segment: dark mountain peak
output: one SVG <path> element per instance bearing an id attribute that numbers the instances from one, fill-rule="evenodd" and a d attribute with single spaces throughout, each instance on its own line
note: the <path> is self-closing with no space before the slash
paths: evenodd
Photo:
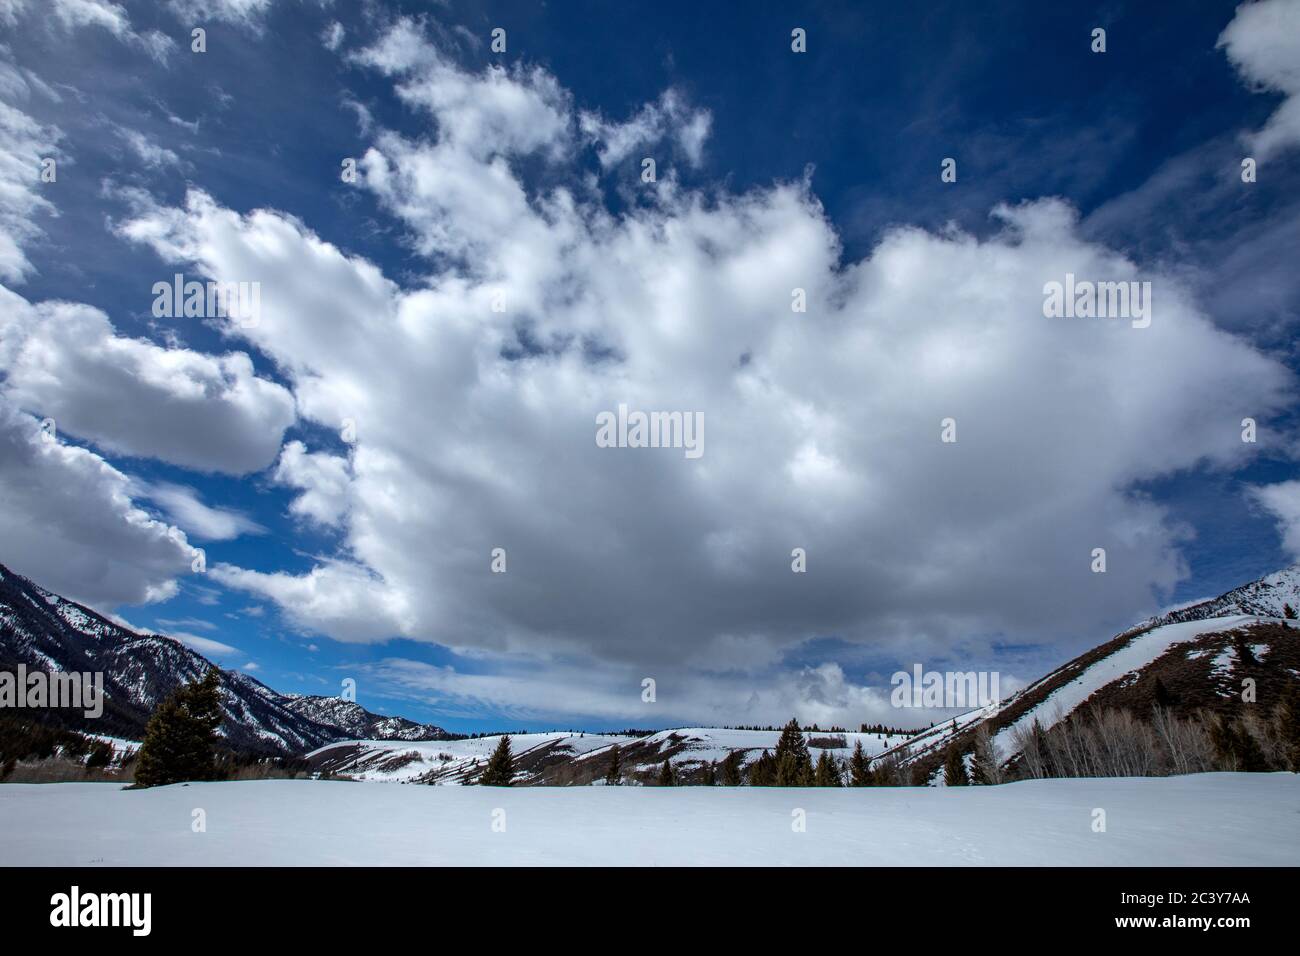
<path id="1" fill-rule="evenodd" d="M 140 740 L 151 710 L 177 686 L 197 678 L 216 665 L 175 638 L 131 630 L 86 607 L 51 593 L 0 563 L 0 667 L 12 668 L 21 663 L 32 669 L 103 673 L 106 702 L 103 716 L 89 720 L 78 711 L 51 711 L 45 714 L 74 729 Z M 437 740 L 448 736 L 441 728 L 374 714 L 354 703 L 340 699 L 280 694 L 247 673 L 220 669 L 224 720 L 220 731 L 232 748 L 254 753 L 297 754 L 343 739 Z"/>

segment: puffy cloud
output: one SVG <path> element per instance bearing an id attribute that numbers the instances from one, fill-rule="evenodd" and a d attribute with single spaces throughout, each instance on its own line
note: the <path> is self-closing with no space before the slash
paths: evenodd
<path id="1" fill-rule="evenodd" d="M 337 21 L 330 22 L 322 33 L 321 39 L 325 48 L 331 51 L 336 51 L 341 45 L 344 39 L 346 33 L 345 29 L 341 23 Z"/>
<path id="2" fill-rule="evenodd" d="M 157 169 L 162 167 L 179 165 L 181 161 L 179 156 L 172 150 L 162 146 L 137 130 L 121 130 L 120 134 L 137 158 L 148 167 Z"/>
<path id="3" fill-rule="evenodd" d="M 222 541 L 231 540 L 240 536 L 264 534 L 265 529 L 242 513 L 208 506 L 201 501 L 194 489 L 166 482 L 145 485 L 138 497 L 147 497 L 164 510 L 169 519 L 188 534 L 205 541 Z"/>
<path id="4" fill-rule="evenodd" d="M 87 305 L 64 302 L 31 303 L 0 286 L 0 367 L 7 375 L 0 389 L 19 407 L 55 419 L 61 429 L 118 453 L 155 458 L 192 469 L 242 474 L 263 469 L 275 460 L 283 434 L 295 417 L 293 396 L 280 384 L 256 376 L 250 357 L 241 351 L 214 356 L 182 348 L 169 348 L 116 334 L 105 314 Z"/>
<path id="5" fill-rule="evenodd" d="M 960 636 L 994 632 L 1048 638 L 1107 624 L 1139 618 L 1185 574 L 1177 549 L 1187 532 L 1135 489 L 1141 482 L 1194 466 L 1229 467 L 1241 462 L 1240 408 L 1264 416 L 1284 405 L 1292 383 L 1284 368 L 1216 328 L 1175 281 L 1079 237 L 1073 210 L 1055 200 L 996 210 L 1003 229 L 983 241 L 959 232 L 894 229 L 865 260 L 844 263 L 835 232 L 805 182 L 710 196 L 667 187 L 649 204 L 617 216 L 561 187 L 533 195 L 500 156 L 381 137 L 368 185 L 417 231 L 432 257 L 477 245 L 474 269 L 452 255 L 424 287 L 403 291 L 372 266 L 325 243 L 300 222 L 264 209 L 240 216 L 195 193 L 182 208 L 144 208 L 121 230 L 225 282 L 263 263 L 266 322 L 241 334 L 287 370 L 304 416 L 331 429 L 356 422 L 341 556 L 302 575 L 217 568 L 218 580 L 277 601 L 298 625 L 353 642 L 406 636 L 466 649 L 569 651 L 612 662 L 724 670 L 752 657 L 768 661 L 814 635 L 938 651 Z M 623 403 L 639 409 L 702 411 L 708 426 L 706 454 L 695 462 L 674 451 L 597 448 L 594 415 Z M 1153 282 L 1154 321 L 1138 330 L 1128 320 L 1044 318 L 1043 286 L 1070 274 L 1102 280 Z M 463 210 L 429 184 L 463 167 L 480 191 Z M 1091 548 L 1107 547 L 1112 575 L 1089 573 Z M 809 574 L 790 573 L 791 548 L 808 549 Z M 491 548 L 508 550 L 508 574 L 489 573 Z M 940 419 L 957 418 L 959 442 L 940 443 Z M 791 312 L 793 289 L 806 290 L 809 312 Z"/>
<path id="6" fill-rule="evenodd" d="M 277 482 L 303 491 L 290 505 L 291 513 L 324 526 L 338 526 L 346 510 L 350 478 L 347 458 L 322 452 L 310 453 L 301 441 L 292 441 L 285 445 L 273 476 Z"/>
<path id="7" fill-rule="evenodd" d="M 1267 158 L 1280 150 L 1300 143 L 1300 0 L 1263 0 L 1239 6 L 1234 17 L 1219 38 L 1218 43 L 1245 81 L 1261 89 L 1285 94 L 1284 100 L 1261 130 L 1251 136 L 1251 144 L 1259 159 Z"/>
<path id="8" fill-rule="evenodd" d="M 1252 487 L 1248 494 L 1260 505 L 1273 515 L 1276 520 L 1283 546 L 1295 560 L 1300 561 L 1300 480 L 1292 480 L 1269 485 Z"/>
<path id="9" fill-rule="evenodd" d="M 279 604 L 293 621 L 304 629 L 321 630 L 342 641 L 366 641 L 378 634 L 392 635 L 413 632 L 415 628 L 407 595 L 387 585 L 374 574 L 356 565 L 333 561 L 320 564 L 304 575 L 256 572 L 220 563 L 211 569 L 212 578 L 223 585 L 262 594 Z"/>
<path id="10" fill-rule="evenodd" d="M 602 165 L 609 168 L 623 161 L 639 148 L 652 146 L 665 139 L 671 139 L 694 167 L 702 163 L 704 145 L 712 125 L 712 117 L 709 111 L 701 109 L 692 110 L 678 91 L 670 89 L 663 93 L 658 102 L 645 105 L 625 123 L 608 122 L 598 113 L 584 111 L 578 116 L 581 131 L 597 144 L 597 152 Z"/>
<path id="11" fill-rule="evenodd" d="M 98 606 L 147 603 L 166 599 L 178 592 L 178 577 L 190 572 L 192 550 L 184 536 L 151 516 L 131 499 L 131 480 L 91 451 L 62 443 L 41 428 L 39 422 L 0 398 L 0 561 L 56 593 Z"/>
<path id="12" fill-rule="evenodd" d="M 377 42 L 353 54 L 354 61 L 397 79 L 396 92 L 409 105 L 427 110 L 437 120 L 439 141 L 450 149 L 484 160 L 495 155 L 524 155 L 536 153 L 558 157 L 570 146 L 573 121 L 569 96 L 554 77 L 539 67 L 487 65 L 478 75 L 460 69 L 436 47 L 425 40 L 416 21 L 401 17 Z"/>

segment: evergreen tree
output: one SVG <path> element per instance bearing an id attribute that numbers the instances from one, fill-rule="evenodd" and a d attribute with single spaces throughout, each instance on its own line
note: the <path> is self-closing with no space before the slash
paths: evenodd
<path id="1" fill-rule="evenodd" d="M 1294 608 L 1288 603 L 1284 603 L 1283 608 L 1284 617 L 1288 619 L 1296 620 L 1297 614 Z"/>
<path id="2" fill-rule="evenodd" d="M 850 785 L 855 787 L 868 786 L 872 783 L 870 768 L 870 763 L 862 747 L 860 739 L 856 741 L 854 749 L 849 761 L 849 771 Z"/>
<path id="3" fill-rule="evenodd" d="M 741 785 L 741 757 L 739 751 L 730 751 L 722 763 L 721 774 L 722 785 L 732 787 Z"/>
<path id="4" fill-rule="evenodd" d="M 105 741 L 96 741 L 92 742 L 86 762 L 86 769 L 91 769 L 108 766 L 113 756 L 113 746 Z"/>
<path id="5" fill-rule="evenodd" d="M 176 689 L 155 710 L 148 722 L 135 771 L 135 783 L 143 788 L 185 781 L 211 780 L 216 777 L 215 758 L 216 731 L 222 719 L 220 707 L 219 672 L 213 667 L 202 678 Z"/>
<path id="6" fill-rule="evenodd" d="M 505 735 L 501 739 L 491 756 L 483 773 L 478 780 L 479 785 L 508 787 L 512 785 L 514 774 L 513 756 L 511 749 L 511 739 L 510 735 Z"/>
<path id="7" fill-rule="evenodd" d="M 806 742 L 797 721 L 792 718 L 783 729 L 774 753 L 776 774 L 775 785 L 784 787 L 809 786 L 813 784 L 814 770 Z"/>
<path id="8" fill-rule="evenodd" d="M 659 785 L 669 787 L 676 786 L 677 782 L 675 773 L 669 759 L 665 758 L 659 776 Z"/>
<path id="9" fill-rule="evenodd" d="M 607 785 L 615 786 L 621 784 L 621 751 L 619 745 L 616 744 L 611 747 L 611 758 L 610 765 L 604 778 Z"/>
<path id="10" fill-rule="evenodd" d="M 710 762 L 704 766 L 704 774 L 703 785 L 712 787 L 717 785 L 717 771 L 716 762 Z"/>
<path id="11" fill-rule="evenodd" d="M 767 787 L 776 785 L 776 775 L 775 760 L 768 751 L 764 750 L 751 769 L 750 774 L 750 786 Z"/>
<path id="12" fill-rule="evenodd" d="M 150 787 L 170 784 L 186 779 L 182 768 L 185 750 L 185 732 L 184 725 L 187 719 L 180 705 L 177 694 L 173 693 L 157 705 L 146 726 L 143 741 L 134 774 L 135 785 L 142 787 Z"/>
<path id="13" fill-rule="evenodd" d="M 1242 633 L 1238 632 L 1235 638 L 1235 646 L 1237 657 L 1238 666 L 1243 664 L 1250 665 L 1254 665 L 1258 664 L 1250 643 Z"/>
<path id="14" fill-rule="evenodd" d="M 1156 705 L 1165 708 L 1169 708 L 1174 702 L 1173 696 L 1159 676 L 1156 676 L 1154 681 L 1153 694 Z"/>
<path id="15" fill-rule="evenodd" d="M 837 761 L 824 749 L 820 754 L 816 766 L 814 781 L 817 787 L 842 787 L 843 783 L 840 769 Z"/>
<path id="16" fill-rule="evenodd" d="M 967 786 L 970 782 L 961 751 L 954 745 L 950 745 L 947 751 L 944 767 L 944 778 L 946 786 Z"/>

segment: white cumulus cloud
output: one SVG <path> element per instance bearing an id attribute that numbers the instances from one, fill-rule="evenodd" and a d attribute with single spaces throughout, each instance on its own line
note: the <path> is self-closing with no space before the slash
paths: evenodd
<path id="1" fill-rule="evenodd" d="M 1285 98 L 1263 128 L 1250 137 L 1258 159 L 1264 159 L 1283 149 L 1300 143 L 1300 0 L 1262 0 L 1239 6 L 1233 19 L 1220 36 L 1218 43 L 1245 81 L 1261 89 L 1285 94 Z"/>
<path id="2" fill-rule="evenodd" d="M 250 357 L 242 352 L 213 355 L 117 335 L 106 315 L 91 306 L 67 302 L 31 303 L 0 285 L 0 366 L 7 375 L 0 388 L 18 406 L 39 415 L 54 418 L 61 429 L 118 453 L 155 458 L 195 470 L 243 474 L 264 468 L 275 460 L 284 431 L 295 418 L 293 397 L 285 387 L 256 375 Z"/>

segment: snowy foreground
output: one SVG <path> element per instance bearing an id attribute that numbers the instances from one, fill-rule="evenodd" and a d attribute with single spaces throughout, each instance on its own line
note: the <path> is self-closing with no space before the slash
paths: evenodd
<path id="1" fill-rule="evenodd" d="M 1300 776 L 1292 774 L 1204 774 L 1190 777 L 1028 781 L 999 787 L 866 789 L 668 788 L 454 788 L 319 781 L 230 782 L 127 791 L 114 784 L 0 785 L 0 863 L 15 865 L 441 865 L 563 864 L 640 865 L 747 864 L 913 865 L 1294 865 L 1300 862 Z M 1106 812 L 1106 833 L 1093 832 L 1094 807 Z M 206 832 L 192 831 L 196 808 L 205 811 Z M 806 815 L 806 832 L 794 832 L 800 809 Z"/>

